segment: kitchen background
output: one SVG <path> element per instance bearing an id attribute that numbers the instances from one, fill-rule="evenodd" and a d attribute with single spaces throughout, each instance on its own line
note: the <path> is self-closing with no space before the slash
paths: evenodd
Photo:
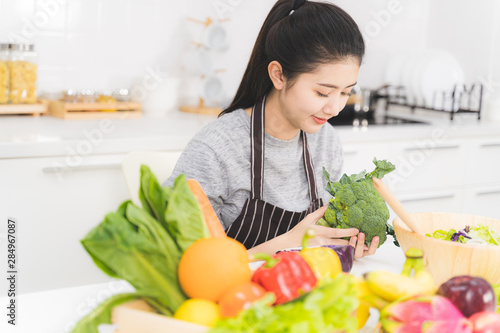
<path id="1" fill-rule="evenodd" d="M 122 173 L 121 164 L 126 155 L 133 150 L 181 151 L 192 136 L 213 117 L 174 111 L 177 105 L 197 103 L 201 74 L 193 72 L 195 63 L 192 58 L 207 29 L 200 22 L 210 17 L 225 27 L 229 37 L 227 48 L 207 51 L 213 63 L 210 73 L 220 78 L 224 87 L 219 103 L 226 104 L 237 88 L 260 26 L 276 0 L 0 0 L 0 42 L 34 43 L 38 57 L 38 93 L 52 96 L 66 89 L 88 89 L 101 90 L 127 88 L 143 105 L 143 116 L 136 119 L 88 120 L 64 120 L 49 116 L 0 116 L 0 219 L 18 218 L 20 226 L 20 293 L 26 293 L 79 286 L 111 280 L 97 269 L 79 242 L 88 231 L 100 222 L 105 214 L 130 197 Z M 410 56 L 420 50 L 434 48 L 446 50 L 459 60 L 466 83 L 479 82 L 484 85 L 485 116 L 481 121 L 445 122 L 430 125 L 374 126 L 365 132 L 345 126 L 338 129 L 344 148 L 346 172 L 357 172 L 362 168 L 372 169 L 371 159 L 375 156 L 393 161 L 398 167 L 393 183 L 396 194 L 409 211 L 449 211 L 484 215 L 500 218 L 498 203 L 500 199 L 500 26 L 500 1 L 496 0 L 339 0 L 334 2 L 349 12 L 357 22 L 367 41 L 367 53 L 358 80 L 361 87 L 373 89 L 384 85 L 387 67 L 399 52 Z M 6 227 L 4 221 L 0 226 L 0 248 L 5 249 Z M 163 113 L 163 118 L 147 117 L 158 112 Z M 4 278 L 0 283 L 0 290 L 4 290 L 7 282 Z M 176 88 L 173 78 L 180 80 L 180 87 Z M 170 105 L 170 112 L 157 106 Z M 498 122 L 489 121 L 494 112 Z M 6 272 L 3 259 L 0 268 Z"/>
<path id="2" fill-rule="evenodd" d="M 201 42 L 205 26 L 187 18 L 203 21 L 208 17 L 222 19 L 230 40 L 226 50 L 210 52 L 214 70 L 222 69 L 218 74 L 225 88 L 220 103 L 227 102 L 236 90 L 259 29 L 274 0 L 176 0 L 0 0 L 0 41 L 35 43 L 38 56 L 38 88 L 40 93 L 58 92 L 68 89 L 106 89 L 129 88 L 135 98 L 145 102 L 147 112 L 148 96 L 141 87 L 145 79 L 173 77 L 181 79 L 180 102 L 193 101 L 198 97 L 198 77 L 187 74 L 184 59 L 197 48 L 192 42 Z M 437 48 L 449 51 L 458 59 L 464 70 L 466 82 L 482 82 L 485 86 L 485 98 L 493 96 L 500 80 L 500 43 L 499 39 L 500 3 L 495 0 L 462 1 L 446 0 L 360 0 L 356 1 L 340 0 L 334 2 L 349 12 L 356 20 L 367 41 L 367 54 L 359 78 L 360 87 L 376 88 L 384 83 L 384 72 L 387 64 L 396 52 L 407 51 L 411 53 L 423 48 Z"/>

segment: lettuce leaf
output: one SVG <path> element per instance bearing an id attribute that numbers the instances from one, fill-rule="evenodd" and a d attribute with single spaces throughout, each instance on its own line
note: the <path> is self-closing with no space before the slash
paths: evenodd
<path id="1" fill-rule="evenodd" d="M 496 285 L 492 285 L 495 292 L 497 296 L 497 304 L 498 302 L 497 313 L 499 313 L 500 315 L 500 284 L 494 284 Z"/>
<path id="2" fill-rule="evenodd" d="M 477 225 L 479 226 L 474 226 L 470 227 L 469 235 L 471 238 L 482 239 L 488 243 L 490 245 L 500 245 L 500 234 L 493 228 L 488 226 L 482 225 Z"/>
<path id="3" fill-rule="evenodd" d="M 318 286 L 310 292 L 293 301 L 273 307 L 274 296 L 269 294 L 261 300 L 255 303 L 248 309 L 241 312 L 237 317 L 220 320 L 215 327 L 211 329 L 208 333 L 231 333 L 235 332 L 244 333 L 277 332 L 302 333 L 328 333 L 338 330 L 348 333 L 357 332 L 357 319 L 354 312 L 359 305 L 353 277 L 349 275 L 339 274 L 334 278 L 326 277 L 319 281 Z"/>
<path id="4" fill-rule="evenodd" d="M 127 293 L 125 294 L 120 294 L 112 296 L 96 307 L 92 312 L 87 315 L 76 324 L 73 328 L 71 332 L 74 333 L 98 333 L 98 325 L 103 324 L 111 324 L 112 309 L 116 306 L 140 298 L 141 296 L 137 294 L 133 293 Z"/>
<path id="5" fill-rule="evenodd" d="M 469 238 L 460 235 L 457 240 L 453 239 L 457 234 L 457 229 L 450 229 L 449 231 L 441 230 L 437 230 L 430 234 L 425 234 L 426 236 L 431 237 L 438 239 L 450 241 L 454 241 L 462 243 L 469 243 L 495 245 L 500 245 L 500 234 L 495 228 L 484 225 L 479 225 L 475 226 L 467 226 L 463 229 L 458 231 L 458 233 L 464 235 L 466 234 Z"/>

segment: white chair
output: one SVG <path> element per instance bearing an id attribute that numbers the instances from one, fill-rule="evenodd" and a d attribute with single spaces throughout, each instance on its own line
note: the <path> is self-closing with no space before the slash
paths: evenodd
<path id="1" fill-rule="evenodd" d="M 147 165 L 158 179 L 160 185 L 170 176 L 181 153 L 181 151 L 168 151 L 164 152 L 152 151 L 139 151 L 135 152 L 131 152 L 126 155 L 122 163 L 122 169 L 130 196 L 132 202 L 141 206 L 138 194 L 140 183 L 140 168 L 141 164 Z"/>

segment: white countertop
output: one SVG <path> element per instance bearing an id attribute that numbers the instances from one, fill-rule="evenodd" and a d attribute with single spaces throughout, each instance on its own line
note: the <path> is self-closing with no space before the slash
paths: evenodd
<path id="1" fill-rule="evenodd" d="M 89 143 L 93 154 L 103 154 L 124 153 L 135 150 L 182 150 L 187 143 L 199 129 L 217 117 L 213 116 L 193 114 L 181 112 L 171 112 L 161 117 L 142 116 L 141 118 L 131 119 L 83 120 L 67 120 L 46 116 L 40 117 L 12 116 L 0 118 L 0 158 L 34 157 L 51 156 L 64 156 L 77 149 L 79 144 Z"/>
<path id="2" fill-rule="evenodd" d="M 134 292 L 133 287 L 123 280 L 118 280 L 110 282 L 77 287 L 22 294 L 17 299 L 17 324 L 14 328 L 6 323 L 5 306 L 9 301 L 7 297 L 0 297 L 0 303 L 3 310 L 0 325 L 0 331 L 8 333 L 28 332 L 45 333 L 68 333 L 76 322 L 96 306 L 112 295 L 120 293 Z M 398 273 L 402 270 L 405 258 L 401 249 L 394 246 L 390 236 L 387 241 L 381 246 L 373 256 L 355 260 L 351 274 L 359 276 L 366 272 L 382 269 Z M 376 324 L 378 313 L 374 312 L 367 325 L 371 326 Z"/>
<path id="3" fill-rule="evenodd" d="M 178 111 L 172 111 L 165 115 L 153 117 L 145 114 L 141 118 L 133 119 L 85 120 L 65 120 L 48 116 L 37 117 L 17 116 L 0 117 L 0 158 L 12 158 L 58 156 L 66 156 L 79 148 L 86 149 L 91 146 L 91 154 L 112 154 L 125 153 L 136 150 L 182 150 L 195 133 L 208 123 L 214 120 L 216 116 L 185 113 Z M 348 126 L 336 126 L 343 143 L 365 142 L 374 140 L 414 139 L 432 136 L 433 131 L 439 130 L 450 136 L 457 136 L 498 135 L 500 131 L 500 123 L 491 123 L 470 118 L 458 117 L 453 122 L 441 115 L 433 117 L 429 116 L 423 117 L 413 116 L 423 120 L 431 119 L 432 125 L 411 124 L 399 125 L 370 125 L 365 129 Z"/>

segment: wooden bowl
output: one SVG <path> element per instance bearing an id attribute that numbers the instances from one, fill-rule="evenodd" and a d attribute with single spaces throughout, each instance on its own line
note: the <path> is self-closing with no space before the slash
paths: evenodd
<path id="1" fill-rule="evenodd" d="M 481 216 L 453 213 L 426 213 L 414 213 L 410 214 L 421 229 L 423 234 L 412 233 L 399 217 L 393 221 L 393 226 L 402 250 L 406 252 L 408 248 L 415 247 L 423 250 L 427 269 L 433 277 L 438 286 L 453 276 L 464 275 L 481 276 L 493 284 L 500 284 L 500 246 L 470 245 L 441 240 L 425 236 L 426 232 L 431 234 L 438 229 L 448 230 L 453 228 L 457 230 L 462 229 L 467 225 L 473 226 L 479 224 L 491 226 L 500 231 L 500 220 Z"/>

